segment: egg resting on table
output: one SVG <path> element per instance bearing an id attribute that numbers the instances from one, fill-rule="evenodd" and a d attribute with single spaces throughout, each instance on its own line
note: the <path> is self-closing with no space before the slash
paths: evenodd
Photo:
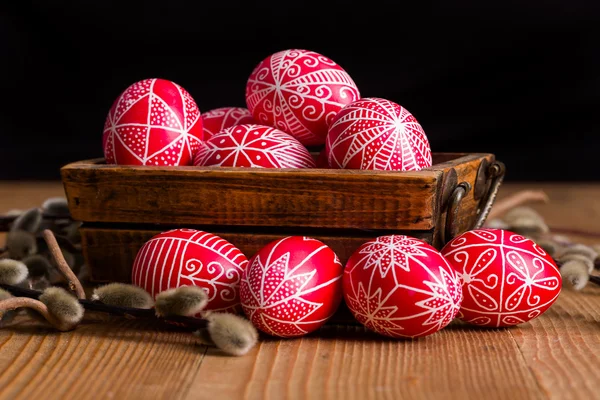
<path id="1" fill-rule="evenodd" d="M 389 100 L 378 98 L 364 98 L 347 105 L 335 116 L 329 127 L 326 142 L 326 150 L 330 167 L 342 169 L 416 171 L 432 166 L 432 157 L 429 141 L 422 127 L 410 112 L 401 106 Z"/>
<path id="2" fill-rule="evenodd" d="M 281 337 L 297 337 L 305 335 L 318 329 L 335 313 L 342 300 L 342 265 L 336 254 L 322 242 L 311 238 L 299 236 L 292 236 L 271 242 L 259 250 L 251 259 L 243 274 L 240 286 L 240 295 L 243 311 L 257 329 L 272 336 Z"/>
<path id="3" fill-rule="evenodd" d="M 184 286 L 199 286 L 206 290 L 209 300 L 206 310 L 240 313 L 239 283 L 242 274 L 248 263 L 246 256 L 234 245 L 218 236 L 203 231 L 191 229 L 174 229 L 155 235 L 141 247 L 135 258 L 132 271 L 132 283 L 137 286 L 142 287 L 154 297 L 159 293 L 168 289 Z"/>
<path id="4" fill-rule="evenodd" d="M 345 301 L 355 318 L 369 329 L 382 335 L 394 338 L 412 338 L 430 335 L 446 327 L 457 315 L 462 299 L 461 285 L 454 269 L 434 247 L 421 240 L 403 235 L 389 235 L 378 237 L 363 244 L 349 257 L 344 270 L 343 285 Z"/>
<path id="5" fill-rule="evenodd" d="M 114 101 L 105 122 L 103 136 L 103 146 L 104 156 L 107 164 L 129 165 L 168 166 L 190 165 L 203 137 L 203 126 L 200 112 L 194 100 L 188 92 L 176 83 L 168 80 L 155 78 L 142 80 L 131 85 Z"/>
<path id="6" fill-rule="evenodd" d="M 225 129 L 235 125 L 246 124 L 254 124 L 255 122 L 249 110 L 242 107 L 221 107 L 202 113 L 204 133 L 204 140 L 207 140 L 215 134 Z"/>
<path id="7" fill-rule="evenodd" d="M 267 168 L 315 168 L 315 162 L 308 150 L 297 140 L 290 135 L 274 128 L 261 125 L 245 124 L 228 128 L 214 135 L 202 144 L 194 160 L 194 165 L 201 166 L 242 167 Z"/>
<path id="8" fill-rule="evenodd" d="M 328 57 L 312 51 L 300 49 L 288 49 L 270 55 L 260 62 L 251 73 L 246 86 L 246 103 L 257 123 L 275 127 L 294 136 L 305 146 L 324 145 L 328 126 L 336 113 L 346 105 L 360 98 L 359 90 L 349 74 L 340 66 Z"/>
<path id="9" fill-rule="evenodd" d="M 464 298 L 459 315 L 460 319 L 476 325 L 488 327 L 505 327 L 520 324 L 531 320 L 541 315 L 555 302 L 561 292 L 562 280 L 557 264 L 541 247 L 531 240 L 513 232 L 499 229 L 486 228 L 468 231 L 456 237 L 446 244 L 442 250 L 444 256 L 457 271 L 463 288 Z"/>

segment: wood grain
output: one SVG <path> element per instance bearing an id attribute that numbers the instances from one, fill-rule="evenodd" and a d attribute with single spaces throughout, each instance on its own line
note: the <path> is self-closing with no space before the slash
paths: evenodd
<path id="1" fill-rule="evenodd" d="M 600 399 L 600 288 L 590 286 L 580 293 L 564 289 L 558 300 L 545 314 L 530 322 L 510 329 L 486 330 L 456 326 L 417 341 L 391 341 L 365 332 L 362 328 L 330 326 L 317 333 L 301 339 L 287 340 L 261 339 L 261 343 L 243 358 L 225 357 L 215 350 L 195 345 L 190 334 L 150 325 L 146 322 L 115 319 L 98 314 L 86 315 L 85 323 L 72 332 L 54 333 L 35 323 L 23 322 L 0 329 L 0 398 L 13 399 L 43 398 L 48 399 L 280 399 L 438 399 Z M 535 205 L 552 227 L 600 231 L 600 185 L 539 184 L 519 185 L 509 183 L 502 187 L 500 197 L 524 187 L 545 190 L 551 199 L 549 204 Z M 0 213 L 14 207 L 37 206 L 46 197 L 60 193 L 63 187 L 59 183 L 47 186 L 0 184 Z M 600 238 L 579 236 L 583 242 L 598 243 Z"/>
<path id="2" fill-rule="evenodd" d="M 436 166 L 415 172 L 375 171 L 320 169 L 261 169 L 210 167 L 162 167 L 105 165 L 101 160 L 89 160 L 70 164 L 62 168 L 61 173 L 73 217 L 81 222 L 176 224 L 269 227 L 297 227 L 414 230 L 429 230 L 435 227 L 439 206 L 441 178 L 444 169 Z M 485 154 L 459 155 L 449 161 L 442 157 L 445 169 L 465 163 L 476 163 L 489 156 Z"/>
<path id="3" fill-rule="evenodd" d="M 431 168 L 416 172 L 337 170 L 268 170 L 236 168 L 194 168 L 123 167 L 104 164 L 99 160 L 77 162 L 64 167 L 62 173 L 70 208 L 74 218 L 85 222 L 86 229 L 82 229 L 84 254 L 94 281 L 115 281 L 128 282 L 132 264 L 138 249 L 154 235 L 174 227 L 198 228 L 219 235 L 237 246 L 249 257 L 268 242 L 290 235 L 306 235 L 322 240 L 333 248 L 344 263 L 356 248 L 369 239 L 390 233 L 405 234 L 423 239 L 439 248 L 443 246 L 442 235 L 446 222 L 446 204 L 456 184 L 464 182 L 475 188 L 479 165 L 495 158 L 489 154 L 443 154 L 435 154 L 435 163 Z M 472 226 L 486 198 L 475 199 L 472 189 L 460 204 L 455 232 L 460 233 Z M 445 179 L 451 173 L 455 178 L 455 184 L 445 187 Z"/>
<path id="4" fill-rule="evenodd" d="M 80 229 L 82 240 L 84 256 L 89 267 L 92 281 L 97 282 L 115 281 L 129 283 L 131 282 L 131 272 L 135 257 L 140 249 L 150 238 L 166 229 L 130 229 L 83 227 Z M 343 264 L 360 245 L 377 236 L 375 233 L 371 234 L 364 232 L 359 236 L 335 235 L 327 234 L 318 230 L 298 232 L 294 231 L 287 231 L 276 233 L 245 233 L 215 230 L 208 227 L 195 227 L 202 230 L 206 230 L 229 241 L 237 247 L 250 259 L 258 250 L 272 241 L 288 236 L 301 234 L 320 240 L 330 247 L 338 256 Z M 409 234 L 431 243 L 433 231 L 413 232 Z M 410 232 L 395 232 L 399 234 Z"/>

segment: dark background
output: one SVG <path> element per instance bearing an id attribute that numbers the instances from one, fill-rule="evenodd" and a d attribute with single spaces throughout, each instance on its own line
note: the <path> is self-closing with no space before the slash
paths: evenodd
<path id="1" fill-rule="evenodd" d="M 317 51 L 335 60 L 353 77 L 364 97 L 375 96 L 394 100 L 410 110 L 424 127 L 434 151 L 491 152 L 507 164 L 507 180 L 597 180 L 600 83 L 600 13 L 593 1 L 436 1 L 432 2 L 380 1 L 298 2 L 290 1 L 188 1 L 166 0 L 162 2 L 45 1 L 3 3 L 0 21 L 0 179 L 59 179 L 59 167 L 71 161 L 102 156 L 101 139 L 104 119 L 114 99 L 133 82 L 153 76 L 176 81 L 191 93 L 202 112 L 220 106 L 244 106 L 244 84 L 253 67 L 268 54 L 288 48 L 303 48 Z"/>

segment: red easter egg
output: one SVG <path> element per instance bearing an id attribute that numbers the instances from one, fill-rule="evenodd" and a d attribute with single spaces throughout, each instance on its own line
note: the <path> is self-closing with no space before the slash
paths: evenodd
<path id="1" fill-rule="evenodd" d="M 319 154 L 316 161 L 316 168 L 327 169 L 329 169 L 329 167 L 326 150 L 327 149 L 323 149 Z"/>
<path id="2" fill-rule="evenodd" d="M 255 67 L 247 82 L 246 91 L 246 104 L 257 122 L 266 125 L 275 127 L 294 136 L 305 146 L 320 145 L 324 143 L 330 121 L 344 106 L 360 98 L 359 90 L 347 72 L 331 59 L 312 51 L 297 49 L 291 49 L 275 53 L 267 57 Z"/>
<path id="3" fill-rule="evenodd" d="M 132 165 L 167 166 L 191 165 L 193 157 L 203 139 L 203 126 L 200 112 L 194 100 L 189 93 L 176 83 L 162 79 L 147 79 L 135 83 L 128 87 L 114 102 L 105 121 L 103 140 L 104 156 L 107 164 Z"/>
<path id="4" fill-rule="evenodd" d="M 432 159 L 430 145 L 427 137 L 421 126 L 410 112 L 401 106 L 391 101 L 379 98 L 364 98 L 347 105 L 336 115 L 330 125 L 326 141 L 326 149 L 328 156 L 329 164 L 332 168 L 349 169 L 376 170 L 415 171 L 432 166 Z"/>
<path id="5" fill-rule="evenodd" d="M 235 246 L 218 236 L 203 231 L 191 229 L 174 229 L 157 234 L 144 244 L 138 252 L 134 261 L 132 272 L 132 283 L 147 290 L 154 297 L 159 293 L 168 289 L 184 286 L 198 286 L 205 289 L 209 298 L 207 310 L 234 312 L 241 312 L 239 294 L 239 282 L 242 274 L 248 263 L 246 256 Z"/>
<path id="6" fill-rule="evenodd" d="M 395 338 L 410 338 L 426 336 L 434 333 L 445 327 L 455 318 L 461 304 L 462 292 L 459 280 L 455 271 L 438 250 L 421 240 L 402 235 L 386 235 L 366 242 L 353 253 L 346 264 L 343 280 L 344 297 L 348 307 L 356 319 L 369 329 L 382 335 Z"/>
<path id="7" fill-rule="evenodd" d="M 204 132 L 204 140 L 207 140 L 215 134 L 227 128 L 241 124 L 251 124 L 255 123 L 251 113 L 248 109 L 240 107 L 221 107 L 223 108 L 218 108 L 202 113 Z"/>
<path id="8" fill-rule="evenodd" d="M 244 125 L 237 125 L 226 129 L 214 135 L 201 146 L 194 160 L 194 165 L 201 166 L 246 167 L 269 168 L 315 168 L 315 162 L 308 150 L 297 140 L 290 135 L 274 128 L 260 125 L 246 124 Z"/>
<path id="9" fill-rule="evenodd" d="M 343 269 L 341 262 L 333 251 L 320 241 L 308 237 L 292 236 L 271 242 L 256 253 L 243 273 L 240 288 L 240 295 L 243 311 L 257 329 L 272 336 L 285 337 L 298 337 L 317 330 L 335 313 L 342 300 L 342 287 L 341 280 Z"/>
<path id="10" fill-rule="evenodd" d="M 524 323 L 543 314 L 555 301 L 561 292 L 562 280 L 558 267 L 550 256 L 533 241 L 510 231 L 489 228 L 468 231 L 454 238 L 443 247 L 442 253 L 458 273 L 463 288 L 464 298 L 458 317 L 466 322 L 487 327 L 505 327 Z"/>

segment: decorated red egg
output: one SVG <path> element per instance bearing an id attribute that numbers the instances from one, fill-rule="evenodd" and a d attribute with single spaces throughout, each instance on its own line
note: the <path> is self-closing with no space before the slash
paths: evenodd
<path id="1" fill-rule="evenodd" d="M 279 337 L 298 337 L 317 330 L 335 313 L 342 300 L 342 264 L 334 252 L 324 243 L 308 237 L 292 236 L 271 242 L 256 253 L 250 260 L 249 264 L 242 277 L 240 288 L 240 295 L 243 311 L 256 328 L 268 334 Z"/>
<path id="2" fill-rule="evenodd" d="M 328 156 L 329 164 L 332 168 L 349 169 L 376 170 L 415 171 L 432 166 L 432 159 L 429 141 L 422 127 L 411 113 L 401 106 L 389 100 L 378 98 L 364 98 L 347 105 L 335 116 L 330 125 L 326 141 L 326 149 Z"/>
<path id="3" fill-rule="evenodd" d="M 228 128 L 214 135 L 201 146 L 194 160 L 194 165 L 199 166 L 245 167 L 268 168 L 315 168 L 315 162 L 308 150 L 297 140 L 290 135 L 275 128 L 252 124 L 244 124 Z"/>
<path id="4" fill-rule="evenodd" d="M 132 271 L 132 283 L 147 290 L 154 297 L 159 293 L 168 289 L 184 286 L 198 286 L 205 289 L 209 298 L 207 310 L 234 312 L 241 312 L 239 294 L 239 284 L 242 274 L 248 263 L 246 256 L 235 246 L 222 238 L 207 232 L 191 229 L 176 229 L 163 232 L 153 237 L 141 247 L 135 258 Z"/>
<path id="5" fill-rule="evenodd" d="M 266 125 L 275 127 L 295 136 L 305 146 L 320 145 L 324 143 L 330 121 L 344 106 L 360 98 L 359 90 L 349 74 L 332 60 L 316 52 L 299 49 L 291 49 L 275 53 L 267 57 L 255 67 L 248 80 L 246 88 L 246 104 L 257 122 Z"/>
<path id="6" fill-rule="evenodd" d="M 454 269 L 435 248 L 422 240 L 402 235 L 386 235 L 366 242 L 353 253 L 346 264 L 343 279 L 344 298 L 348 307 L 356 319 L 369 329 L 382 335 L 395 338 L 412 338 L 430 335 L 447 326 L 458 313 L 462 298 L 461 285 Z"/>
<path id="7" fill-rule="evenodd" d="M 132 84 L 115 100 L 106 118 L 103 136 L 103 146 L 105 159 L 107 164 L 162 166 L 170 166 L 191 165 L 194 155 L 203 139 L 203 126 L 200 112 L 194 100 L 186 90 L 172 81 L 161 79 L 147 79 Z"/>
<path id="8" fill-rule="evenodd" d="M 443 247 L 442 253 L 458 273 L 463 288 L 464 298 L 459 315 L 460 319 L 473 324 L 489 327 L 504 327 L 524 323 L 544 313 L 557 299 L 561 291 L 562 281 L 558 267 L 550 256 L 533 241 L 510 231 L 489 228 L 468 231 L 454 238 Z"/>
<path id="9" fill-rule="evenodd" d="M 204 140 L 207 140 L 215 134 L 227 128 L 241 124 L 251 124 L 255 123 L 251 113 L 248 109 L 240 107 L 223 107 L 210 110 L 202 114 L 204 133 Z"/>

